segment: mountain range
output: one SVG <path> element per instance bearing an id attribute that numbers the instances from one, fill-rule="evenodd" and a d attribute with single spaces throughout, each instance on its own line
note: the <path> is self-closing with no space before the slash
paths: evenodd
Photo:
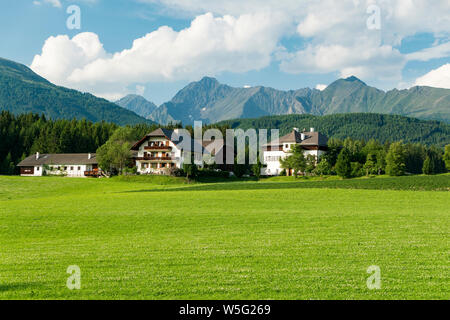
<path id="1" fill-rule="evenodd" d="M 145 118 L 149 117 L 157 108 L 155 104 L 147 100 L 143 97 L 139 95 L 134 94 L 130 94 L 115 102 L 118 105 L 129 110 L 134 112 L 139 115 Z"/>
<path id="2" fill-rule="evenodd" d="M 135 113 L 106 100 L 88 93 L 84 93 L 74 90 L 54 85 L 45 79 L 41 77 L 24 65 L 8 60 L 0 58 L 0 110 L 7 110 L 15 114 L 27 113 L 30 112 L 38 114 L 43 114 L 48 117 L 54 119 L 86 119 L 95 122 L 103 121 L 115 123 L 121 125 L 143 123 L 153 123 Z"/>
<path id="3" fill-rule="evenodd" d="M 191 83 L 177 93 L 172 100 L 163 104 L 149 113 L 141 115 L 161 124 L 166 124 L 170 122 L 180 121 L 184 124 L 191 124 L 195 120 L 201 120 L 207 123 L 213 123 L 224 120 L 242 118 L 254 118 L 271 115 L 301 114 L 324 115 L 346 113 L 371 113 L 396 114 L 428 120 L 438 120 L 450 123 L 450 90 L 437 88 L 416 86 L 409 89 L 401 90 L 394 89 L 386 92 L 367 85 L 356 77 L 351 77 L 335 81 L 322 91 L 315 89 L 305 88 L 297 90 L 283 91 L 261 86 L 246 88 L 237 88 L 222 84 L 213 78 L 206 77 L 199 81 Z M 126 103 L 119 104 L 134 111 L 135 107 Z M 129 99 L 134 103 L 134 99 Z"/>
<path id="4" fill-rule="evenodd" d="M 85 119 L 95 122 L 103 121 L 116 123 L 120 125 L 156 122 L 162 124 L 180 121 L 184 124 L 192 124 L 194 120 L 201 120 L 205 123 L 212 123 L 232 119 L 255 118 L 264 116 L 298 114 L 323 115 L 349 113 L 369 113 L 396 114 L 428 120 L 438 120 L 450 123 L 450 90 L 430 87 L 415 87 L 403 90 L 396 89 L 386 92 L 367 85 L 356 77 L 351 77 L 335 81 L 322 91 L 308 88 L 286 91 L 261 86 L 241 88 L 232 87 L 221 83 L 214 78 L 206 77 L 197 82 L 192 82 L 178 92 L 172 100 L 163 104 L 158 107 L 141 96 L 129 95 L 114 103 L 93 95 L 55 85 L 35 73 L 26 66 L 12 61 L 0 58 L 0 110 L 8 110 L 15 114 L 30 112 L 44 115 L 53 119 Z"/>

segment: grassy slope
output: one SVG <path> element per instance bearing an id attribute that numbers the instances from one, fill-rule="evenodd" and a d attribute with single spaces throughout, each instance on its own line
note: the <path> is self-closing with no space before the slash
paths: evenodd
<path id="1" fill-rule="evenodd" d="M 448 270 L 450 200 L 448 192 L 322 189 L 311 189 L 304 186 L 322 182 L 249 182 L 211 185 L 212 191 L 204 190 L 205 185 L 184 185 L 182 180 L 172 180 L 164 186 L 148 183 L 142 178 L 137 181 L 71 179 L 65 178 L 38 178 L 0 177 L 0 298 L 92 298 L 125 299 L 208 298 L 301 299 L 334 298 L 341 299 L 450 298 Z M 82 290 L 70 291 L 65 287 L 67 266 L 77 264 L 82 269 Z M 369 291 L 366 287 L 366 268 L 371 265 L 381 266 L 383 290 Z M 450 186 L 448 175 L 443 175 L 444 181 Z"/>

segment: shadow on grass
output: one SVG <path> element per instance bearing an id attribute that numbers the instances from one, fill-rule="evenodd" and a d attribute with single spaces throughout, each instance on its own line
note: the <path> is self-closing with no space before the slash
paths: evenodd
<path id="1" fill-rule="evenodd" d="M 231 183 L 220 183 L 199 185 L 195 185 L 183 187 L 164 188 L 154 189 L 148 189 L 125 191 L 119 193 L 136 193 L 159 192 L 177 192 L 204 191 L 231 191 L 250 190 L 254 190 L 287 189 L 291 189 L 300 188 L 299 182 L 268 183 L 255 183 L 235 182 Z"/>
<path id="2" fill-rule="evenodd" d="M 120 192 L 121 193 L 136 193 L 169 192 L 212 191 L 232 191 L 255 190 L 269 190 L 314 188 L 341 189 L 386 190 L 398 190 L 421 191 L 450 191 L 450 176 L 445 175 L 439 176 L 422 176 L 394 177 L 375 179 L 354 179 L 342 180 L 312 181 L 302 180 L 286 182 L 236 182 L 203 184 L 195 184 L 190 186 L 166 188 L 133 190 Z"/>
<path id="3" fill-rule="evenodd" d="M 29 282 L 30 283 L 24 282 L 19 282 L 21 283 L 0 284 L 0 292 L 15 291 L 20 290 L 24 290 L 37 289 L 42 287 L 43 283 Z"/>

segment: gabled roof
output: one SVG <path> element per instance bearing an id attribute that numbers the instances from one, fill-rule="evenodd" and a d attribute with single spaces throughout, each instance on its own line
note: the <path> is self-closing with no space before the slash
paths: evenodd
<path id="1" fill-rule="evenodd" d="M 159 128 L 154 131 L 150 133 L 145 136 L 140 140 L 133 145 L 131 149 L 132 151 L 136 151 L 139 150 L 140 146 L 150 138 L 153 137 L 162 137 L 167 139 L 174 143 L 176 145 L 182 143 L 182 136 L 180 137 L 177 133 L 176 131 L 162 128 Z M 190 148 L 190 150 L 186 150 L 184 151 L 198 150 L 202 150 L 201 152 L 205 151 L 204 147 L 193 139 L 191 139 Z M 197 148 L 194 147 L 197 146 Z"/>
<path id="2" fill-rule="evenodd" d="M 170 140 L 171 140 L 172 136 L 174 132 L 175 131 L 167 129 L 161 128 L 159 128 L 154 131 L 148 134 L 147 136 L 150 137 L 164 137 Z"/>
<path id="3" fill-rule="evenodd" d="M 98 164 L 98 160 L 96 158 L 96 154 L 94 153 L 91 154 L 91 160 L 88 153 L 84 153 L 82 154 L 40 154 L 38 159 L 36 159 L 36 154 L 29 156 L 22 161 L 16 166 L 23 167 L 29 166 L 52 165 L 79 165 Z"/>
<path id="4" fill-rule="evenodd" d="M 202 141 L 204 149 L 209 153 L 214 156 L 216 155 L 220 155 L 221 153 L 229 151 L 230 153 L 231 154 L 236 155 L 236 151 L 234 150 L 234 146 L 230 146 L 226 144 L 224 139 L 216 139 L 214 140 L 204 140 Z"/>
<path id="5" fill-rule="evenodd" d="M 300 143 L 301 145 L 310 146 L 327 146 L 328 140 L 328 138 L 324 135 L 319 132 L 308 132 L 303 134 L 305 134 L 305 140 L 304 140 Z"/>
<path id="6" fill-rule="evenodd" d="M 280 144 L 285 143 L 301 143 L 302 141 L 301 137 L 301 133 L 295 130 L 284 136 L 279 139 Z"/>
<path id="7" fill-rule="evenodd" d="M 172 130 L 160 128 L 159 128 L 143 137 L 142 139 L 138 141 L 132 146 L 131 150 L 139 150 L 139 148 L 148 138 L 153 137 L 163 137 L 173 142 L 172 139 L 174 131 Z"/>
<path id="8" fill-rule="evenodd" d="M 319 146 L 323 147 L 327 146 L 328 138 L 324 135 L 318 132 L 301 132 L 294 130 L 283 137 L 279 138 L 278 145 L 286 143 L 294 143 L 299 144 L 305 146 Z M 271 146 L 276 141 L 272 141 L 272 142 L 264 146 Z M 302 140 L 302 133 L 304 136 L 304 140 Z"/>

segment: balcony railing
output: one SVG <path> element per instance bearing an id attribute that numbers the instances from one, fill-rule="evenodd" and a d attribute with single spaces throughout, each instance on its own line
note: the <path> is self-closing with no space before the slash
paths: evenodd
<path id="1" fill-rule="evenodd" d="M 136 160 L 141 160 L 158 161 L 175 161 L 179 158 L 167 156 L 163 157 L 155 157 L 149 156 L 145 156 L 143 157 L 137 157 Z"/>
<path id="2" fill-rule="evenodd" d="M 101 176 L 101 171 L 99 170 L 94 170 L 90 171 L 84 171 L 84 175 L 87 177 L 97 177 Z"/>
<path id="3" fill-rule="evenodd" d="M 146 146 L 145 145 L 144 150 L 170 150 L 168 151 L 172 150 L 172 147 L 170 146 L 162 145 L 160 146 Z"/>

